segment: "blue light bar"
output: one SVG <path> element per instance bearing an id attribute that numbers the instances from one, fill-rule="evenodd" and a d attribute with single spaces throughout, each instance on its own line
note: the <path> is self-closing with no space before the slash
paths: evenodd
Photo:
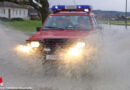
<path id="1" fill-rule="evenodd" d="M 51 9 L 65 9 L 65 5 L 55 5 L 51 7 L 53 8 Z"/>
<path id="2" fill-rule="evenodd" d="M 91 6 L 89 5 L 77 5 L 76 8 L 79 9 L 91 9 Z"/>
<path id="3" fill-rule="evenodd" d="M 62 11 L 87 11 L 84 9 L 88 9 L 89 13 L 91 10 L 91 6 L 89 5 L 67 5 L 69 6 L 61 5 L 56 5 L 52 6 L 51 10 L 52 9 L 54 13 Z"/>

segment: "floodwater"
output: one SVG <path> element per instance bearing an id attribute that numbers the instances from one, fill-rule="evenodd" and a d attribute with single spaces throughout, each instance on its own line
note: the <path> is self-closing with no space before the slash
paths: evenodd
<path id="1" fill-rule="evenodd" d="M 103 45 L 98 49 L 98 53 L 100 53 L 99 57 L 95 58 L 95 62 L 94 67 L 85 75 L 87 76 L 81 76 L 77 78 L 73 77 L 73 75 L 70 77 L 66 75 L 58 74 L 55 73 L 55 71 L 51 70 L 50 74 L 45 74 L 44 70 L 49 67 L 49 65 L 43 67 L 40 60 L 32 56 L 28 57 L 27 55 L 22 54 L 18 54 L 15 50 L 16 46 L 20 44 L 24 44 L 26 39 L 28 39 L 28 35 L 25 33 L 11 29 L 11 28 L 6 26 L 0 25 L 0 75 L 3 79 L 6 87 L 33 87 L 34 90 L 86 90 L 129 90 L 130 88 L 130 58 L 130 28 L 129 26 L 127 31 L 123 26 L 116 26 L 110 25 L 112 26 L 103 25 L 104 27 L 102 38 L 104 38 L 99 42 Z"/>

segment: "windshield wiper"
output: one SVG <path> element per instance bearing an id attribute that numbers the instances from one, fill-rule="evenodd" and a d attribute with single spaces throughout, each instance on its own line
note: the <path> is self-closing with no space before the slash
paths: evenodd
<path id="1" fill-rule="evenodd" d="M 60 27 L 49 26 L 45 26 L 44 30 L 45 28 L 56 29 L 64 30 L 64 28 Z"/>

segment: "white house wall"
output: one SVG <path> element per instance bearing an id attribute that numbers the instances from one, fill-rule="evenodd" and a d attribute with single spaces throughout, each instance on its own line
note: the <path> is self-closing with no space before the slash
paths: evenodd
<path id="1" fill-rule="evenodd" d="M 0 8 L 0 17 L 3 17 L 8 18 L 9 16 L 8 17 L 8 12 L 7 8 L 1 7 Z"/>
<path id="2" fill-rule="evenodd" d="M 28 13 L 28 9 L 18 8 L 4 7 L 0 7 L 0 17 L 10 18 L 9 17 L 9 8 L 10 10 L 10 14 L 11 12 L 10 17 L 11 18 L 18 18 L 29 19 Z"/>
<path id="3" fill-rule="evenodd" d="M 21 18 L 28 19 L 28 9 L 22 9 L 12 8 L 11 11 L 11 18 Z"/>

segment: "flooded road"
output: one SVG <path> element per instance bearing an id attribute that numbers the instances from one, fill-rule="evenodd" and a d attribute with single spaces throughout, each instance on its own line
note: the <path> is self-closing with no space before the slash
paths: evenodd
<path id="1" fill-rule="evenodd" d="M 36 90 L 40 89 L 41 90 L 129 90 L 130 88 L 130 59 L 130 28 L 127 29 L 129 30 L 125 30 L 123 26 L 105 26 L 103 32 L 103 41 L 101 42 L 103 45 L 101 51 L 98 51 L 102 53 L 101 54 L 100 58 L 96 58 L 97 63 L 96 68 L 89 72 L 87 76 L 78 78 L 72 78 L 61 75 L 50 75 L 45 75 L 43 71 L 44 68 L 42 66 L 40 60 L 38 60 L 32 57 L 32 58 L 17 54 L 18 53 L 14 50 L 17 45 L 21 43 L 25 43 L 25 41 L 28 37 L 28 35 L 22 32 L 17 31 L 13 30 L 8 27 L 0 25 L 0 76 L 3 78 L 4 82 L 7 87 L 32 87 Z"/>

